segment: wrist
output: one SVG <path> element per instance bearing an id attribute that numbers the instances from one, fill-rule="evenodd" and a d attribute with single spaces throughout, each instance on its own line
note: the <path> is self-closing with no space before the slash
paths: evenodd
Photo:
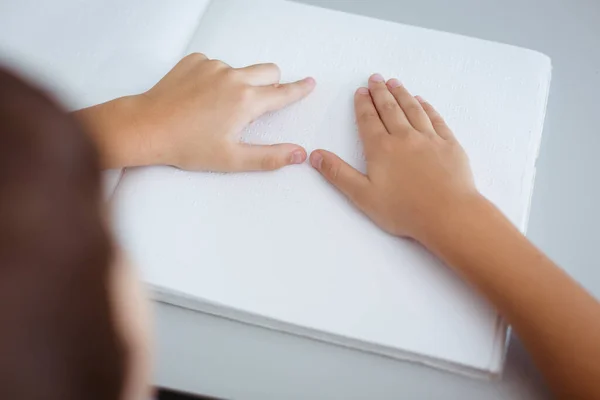
<path id="1" fill-rule="evenodd" d="M 514 254 L 519 251 L 527 251 L 532 247 L 519 231 L 494 204 L 481 195 L 477 195 L 464 200 L 460 204 L 447 211 L 445 218 L 439 220 L 437 229 L 430 230 L 423 239 L 422 244 L 446 263 L 468 280 L 477 281 L 480 287 L 485 277 L 496 276 L 498 267 L 505 268 L 509 265 Z M 492 285 L 493 281 L 486 283 Z"/>
<path id="2" fill-rule="evenodd" d="M 102 161 L 103 168 L 118 168 L 134 166 L 149 165 L 157 162 L 153 158 L 147 134 L 148 130 L 143 128 L 141 115 L 143 107 L 143 99 L 139 96 L 127 96 L 74 112 L 74 116 L 80 120 L 96 144 Z"/>
<path id="3" fill-rule="evenodd" d="M 445 249 L 454 246 L 469 246 L 470 244 L 463 239 L 472 231 L 477 230 L 477 226 L 481 224 L 485 225 L 490 216 L 499 212 L 493 204 L 477 191 L 462 196 L 458 196 L 451 201 L 447 201 L 441 206 L 437 207 L 431 218 L 425 223 L 421 233 L 416 239 L 431 251 L 441 256 Z"/>

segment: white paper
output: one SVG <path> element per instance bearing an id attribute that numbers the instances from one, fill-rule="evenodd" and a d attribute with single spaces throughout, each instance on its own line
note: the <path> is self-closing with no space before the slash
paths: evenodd
<path id="1" fill-rule="evenodd" d="M 275 172 L 231 175 L 185 172 L 165 167 L 128 170 L 115 196 L 115 219 L 120 239 L 143 270 L 145 280 L 171 302 L 190 305 L 206 311 L 388 355 L 424 361 L 456 364 L 468 369 L 499 372 L 504 351 L 504 328 L 495 311 L 447 268 L 417 244 L 382 233 L 306 164 Z M 446 118 L 470 156 L 478 187 L 524 231 L 525 227 L 550 78 L 550 60 L 542 54 L 505 45 L 364 18 L 281 1 L 218 0 L 210 5 L 188 52 L 200 51 L 238 67 L 261 62 L 277 62 L 286 81 L 313 75 L 319 83 L 315 92 L 301 103 L 255 122 L 245 133 L 245 140 L 262 143 L 290 142 L 302 144 L 309 151 L 321 147 L 335 152 L 355 166 L 364 169 L 352 108 L 353 93 L 374 72 L 401 79 L 412 92 L 428 99 Z"/>
<path id="2" fill-rule="evenodd" d="M 175 3 L 161 0 L 19 0 L 0 2 L 0 63 L 8 66 L 50 91 L 72 110 L 114 99 L 121 96 L 143 92 L 157 82 L 182 56 L 209 0 L 179 0 Z M 111 193 L 118 180 L 121 171 L 111 171 L 104 175 L 107 192 Z"/>

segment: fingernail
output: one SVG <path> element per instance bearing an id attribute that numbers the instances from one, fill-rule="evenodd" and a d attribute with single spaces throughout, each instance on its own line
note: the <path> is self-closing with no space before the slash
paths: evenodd
<path id="1" fill-rule="evenodd" d="M 398 79 L 394 78 L 393 78 L 389 80 L 388 79 L 387 86 L 391 88 L 395 88 L 401 86 L 402 84 Z"/>
<path id="2" fill-rule="evenodd" d="M 363 95 L 368 95 L 369 93 L 369 89 L 365 87 L 361 87 L 357 89 L 357 93 Z"/>
<path id="3" fill-rule="evenodd" d="M 304 79 L 304 82 L 309 85 L 311 85 L 311 86 L 316 84 L 316 83 L 315 79 L 311 77 L 308 77 Z"/>
<path id="4" fill-rule="evenodd" d="M 305 158 L 304 152 L 299 150 L 297 150 L 293 152 L 291 156 L 291 164 L 300 164 L 304 162 Z"/>
<path id="5" fill-rule="evenodd" d="M 377 73 L 375 74 L 373 74 L 370 78 L 371 81 L 374 82 L 380 83 L 385 81 L 384 77 L 381 74 Z"/>
<path id="6" fill-rule="evenodd" d="M 313 152 L 311 155 L 310 160 L 311 164 L 314 168 L 319 170 L 321 167 L 323 160 L 323 158 L 321 154 L 317 152 Z"/>
<path id="7" fill-rule="evenodd" d="M 424 103 L 426 102 L 421 96 L 417 95 L 416 97 L 415 95 L 415 99 L 420 103 Z"/>

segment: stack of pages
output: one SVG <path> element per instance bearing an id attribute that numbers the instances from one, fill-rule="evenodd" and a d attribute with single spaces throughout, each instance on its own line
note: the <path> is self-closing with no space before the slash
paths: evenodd
<path id="1" fill-rule="evenodd" d="M 309 151 L 321 147 L 332 151 L 363 171 L 365 164 L 354 121 L 353 93 L 373 72 L 400 79 L 412 93 L 422 95 L 443 114 L 470 157 L 478 188 L 525 232 L 551 75 L 550 59 L 540 53 L 506 45 L 372 19 L 279 0 L 179 0 L 177 7 L 160 0 L 92 1 L 62 0 L 42 10 L 30 0 L 0 5 L 0 57 L 46 85 L 73 108 L 148 89 L 184 55 L 198 51 L 237 67 L 272 61 L 281 67 L 284 82 L 313 75 L 318 85 L 313 94 L 297 104 L 256 121 L 244 133 L 244 140 L 253 143 L 297 142 Z M 492 307 L 431 254 L 414 242 L 392 237 L 378 229 L 306 164 L 267 173 L 237 174 L 191 173 L 168 167 L 129 169 L 113 176 L 112 202 L 115 233 L 140 269 L 156 300 L 326 342 L 477 376 L 491 376 L 501 372 L 505 350 L 506 326 Z"/>

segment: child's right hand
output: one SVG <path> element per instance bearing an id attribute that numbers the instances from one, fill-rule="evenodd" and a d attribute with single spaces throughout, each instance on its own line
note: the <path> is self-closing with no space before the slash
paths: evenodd
<path id="1" fill-rule="evenodd" d="M 195 53 L 184 58 L 159 82 L 139 98 L 139 121 L 143 120 L 144 134 L 149 142 L 155 142 L 157 151 L 166 157 L 159 163 L 175 165 L 188 170 L 205 170 L 226 172 L 277 169 L 290 164 L 298 164 L 306 161 L 306 151 L 296 144 L 275 144 L 268 146 L 252 145 L 240 143 L 240 135 L 245 126 L 265 113 L 277 110 L 301 99 L 311 92 L 316 82 L 311 78 L 288 84 L 280 84 L 280 69 L 274 64 L 261 64 L 235 69 L 220 61 L 207 59 L 203 54 Z"/>
<path id="2" fill-rule="evenodd" d="M 355 96 L 356 117 L 367 163 L 367 176 L 363 175 L 332 153 L 320 149 L 312 153 L 310 159 L 313 166 L 377 224 L 391 234 L 410 237 L 422 242 L 430 229 L 438 229 L 440 220 L 448 213 L 454 213 L 483 198 L 475 188 L 473 177 L 466 154 L 440 115 L 427 103 L 414 97 L 394 78 L 386 83 L 379 74 L 371 76 L 368 88 L 359 88 Z"/>
<path id="3" fill-rule="evenodd" d="M 202 54 L 194 53 L 184 58 L 162 79 L 152 88 L 143 94 L 116 99 L 110 102 L 79 111 L 75 113 L 88 127 L 100 149 L 105 167 L 110 168 L 161 164 L 172 165 L 183 169 L 228 172 L 278 169 L 287 165 L 303 163 L 307 157 L 304 149 L 296 144 L 253 145 L 240 143 L 240 136 L 244 127 L 267 112 L 278 110 L 308 95 L 314 88 L 315 82 L 311 77 L 292 83 L 280 84 L 280 69 L 274 64 L 261 64 L 240 68 L 232 68 L 219 60 L 210 60 Z"/>

